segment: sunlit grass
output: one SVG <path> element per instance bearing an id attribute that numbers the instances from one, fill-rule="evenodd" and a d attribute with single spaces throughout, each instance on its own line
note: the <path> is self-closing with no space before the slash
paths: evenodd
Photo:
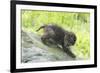
<path id="1" fill-rule="evenodd" d="M 44 32 L 42 30 L 37 33 L 36 30 L 41 26 L 49 23 L 53 24 L 52 23 L 57 25 L 65 29 L 66 30 L 74 32 L 76 34 L 77 38 L 76 44 L 73 47 L 75 48 L 74 53 L 79 57 L 85 58 L 86 59 L 90 57 L 90 14 L 88 13 L 77 13 L 73 12 L 75 13 L 71 12 L 58 12 L 42 11 L 32 11 L 22 10 L 22 28 L 28 31 L 30 31 L 39 35 L 40 35 Z"/>

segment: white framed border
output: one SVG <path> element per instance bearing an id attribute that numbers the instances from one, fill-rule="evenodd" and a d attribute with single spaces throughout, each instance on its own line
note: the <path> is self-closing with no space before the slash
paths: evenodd
<path id="1" fill-rule="evenodd" d="M 33 5 L 16 5 L 16 69 L 32 68 L 49 67 L 62 66 L 66 66 L 81 65 L 94 64 L 94 9 L 79 8 L 64 7 L 55 7 L 45 6 L 41 6 L 37 5 L 39 6 Z M 64 11 L 69 12 L 67 11 L 72 12 L 89 12 L 90 14 L 90 43 L 91 41 L 90 45 L 90 49 L 91 47 L 90 52 L 90 59 L 89 60 L 85 60 L 77 61 L 79 60 L 75 61 L 68 61 L 54 62 L 50 62 L 36 63 L 24 63 L 26 64 L 22 63 L 21 62 L 21 52 L 20 54 L 21 50 L 21 46 L 20 48 L 21 44 L 21 32 L 20 34 L 21 28 L 20 30 L 21 26 L 20 28 L 21 22 L 21 18 L 20 20 L 21 17 L 20 12 L 21 14 L 21 9 L 24 9 L 29 10 L 27 9 L 32 10 L 40 10 L 55 11 Z"/>

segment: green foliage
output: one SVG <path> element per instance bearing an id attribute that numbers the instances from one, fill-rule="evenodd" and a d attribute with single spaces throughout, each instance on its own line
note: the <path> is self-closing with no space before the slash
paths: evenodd
<path id="1" fill-rule="evenodd" d="M 79 57 L 85 58 L 86 59 L 90 57 L 90 33 L 89 35 L 90 31 L 90 15 L 89 13 L 75 12 L 61 12 L 45 11 L 34 11 L 26 10 L 22 10 L 21 14 L 22 20 L 22 29 L 33 32 L 39 35 L 41 35 L 43 31 L 42 30 L 37 33 L 36 31 L 40 26 L 50 23 L 52 24 L 53 23 L 59 26 L 60 26 L 66 30 L 67 30 L 71 31 L 75 33 L 77 37 L 77 41 L 74 47 L 75 49 L 74 53 Z"/>

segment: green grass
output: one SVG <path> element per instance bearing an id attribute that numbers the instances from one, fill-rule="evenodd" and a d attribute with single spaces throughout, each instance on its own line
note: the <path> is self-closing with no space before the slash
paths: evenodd
<path id="1" fill-rule="evenodd" d="M 36 11 L 22 10 L 21 14 L 22 20 L 22 29 L 26 30 L 30 32 L 30 31 L 39 35 L 40 35 L 44 32 L 42 30 L 37 33 L 36 30 L 41 26 L 49 23 L 53 23 L 65 29 L 66 30 L 67 30 L 71 31 L 75 33 L 77 37 L 77 40 L 75 46 L 73 46 L 74 48 L 74 52 L 78 57 L 82 57 L 82 58 L 86 59 L 90 57 L 90 14 L 88 13 L 84 13 L 80 12 L 80 13 L 75 12 L 77 13 L 73 12 L 60 12 L 44 11 Z"/>

